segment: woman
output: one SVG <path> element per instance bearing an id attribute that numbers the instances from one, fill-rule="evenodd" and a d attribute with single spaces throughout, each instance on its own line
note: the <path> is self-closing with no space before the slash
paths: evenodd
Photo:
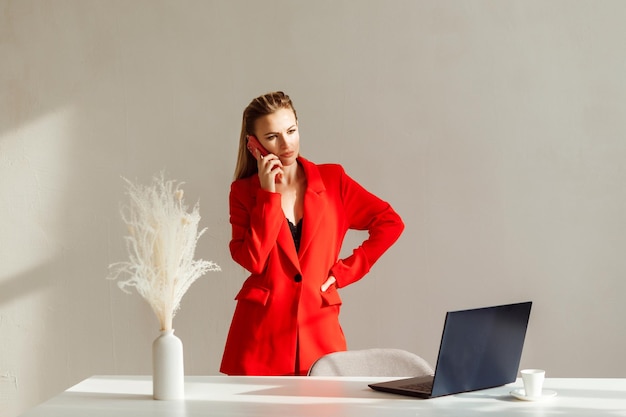
<path id="1" fill-rule="evenodd" d="M 336 164 L 317 165 L 299 156 L 299 133 L 296 112 L 289 97 L 280 91 L 257 97 L 244 110 L 237 165 L 229 199 L 232 234 L 230 249 L 233 259 L 251 273 L 236 297 L 237 303 L 227 340 L 220 370 L 228 375 L 306 375 L 311 364 L 318 358 L 330 352 L 346 350 L 346 343 L 339 321 L 341 300 L 337 290 L 362 278 L 385 251 L 398 239 L 404 228 L 403 222 L 390 205 L 367 191 L 347 175 L 341 166 Z M 367 230 L 370 236 L 345 259 L 339 259 L 342 242 L 348 229 Z M 256 149 L 249 151 L 246 144 L 256 137 L 266 152 Z"/>

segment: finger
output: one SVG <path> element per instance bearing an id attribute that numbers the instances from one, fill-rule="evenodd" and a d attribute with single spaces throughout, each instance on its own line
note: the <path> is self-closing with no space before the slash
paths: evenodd
<path id="1" fill-rule="evenodd" d="M 274 183 L 282 183 L 282 181 L 284 177 L 283 173 L 282 168 L 276 167 L 275 168 L 271 170 L 269 174 L 273 179 Z"/>
<path id="2" fill-rule="evenodd" d="M 322 286 L 321 288 L 324 293 L 331 285 L 332 285 L 336 283 L 336 279 L 334 276 L 330 276 Z"/>
<path id="3" fill-rule="evenodd" d="M 265 169 L 269 172 L 273 172 L 282 169 L 282 164 L 279 158 L 274 158 L 268 155 L 264 160 L 265 165 Z"/>

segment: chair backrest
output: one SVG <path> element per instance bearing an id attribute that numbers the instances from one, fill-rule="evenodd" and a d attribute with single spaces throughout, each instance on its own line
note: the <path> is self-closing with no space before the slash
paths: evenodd
<path id="1" fill-rule="evenodd" d="M 430 375 L 434 373 L 433 368 L 421 357 L 413 353 L 401 349 L 383 348 L 375 348 L 371 349 L 342 351 L 328 354 L 318 359 L 310 368 L 308 374 L 310 376 L 371 376 L 410 377 Z"/>

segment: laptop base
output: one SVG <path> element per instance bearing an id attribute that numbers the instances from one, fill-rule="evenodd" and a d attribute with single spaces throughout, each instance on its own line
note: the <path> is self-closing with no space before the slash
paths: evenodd
<path id="1" fill-rule="evenodd" d="M 367 385 L 371 388 L 378 391 L 396 394 L 405 395 L 426 399 L 431 398 L 434 375 L 429 375 L 427 376 L 419 377 L 415 377 L 378 383 Z"/>

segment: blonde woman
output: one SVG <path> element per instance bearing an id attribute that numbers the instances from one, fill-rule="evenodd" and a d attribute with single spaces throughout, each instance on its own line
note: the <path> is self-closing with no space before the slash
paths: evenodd
<path id="1" fill-rule="evenodd" d="M 325 353 L 346 350 L 346 341 L 339 322 L 341 299 L 337 290 L 360 280 L 385 251 L 398 239 L 404 228 L 402 220 L 389 204 L 369 192 L 347 175 L 339 164 L 315 164 L 299 155 L 300 138 L 297 115 L 290 98 L 282 92 L 273 92 L 256 98 L 244 109 L 237 164 L 229 198 L 232 237 L 230 248 L 233 259 L 251 273 L 236 296 L 237 303 L 227 340 L 220 370 L 228 375 L 306 375 L 311 364 Z M 367 230 L 370 236 L 345 259 L 339 259 L 342 243 L 348 229 Z M 260 146 L 248 148 L 256 140 Z"/>

